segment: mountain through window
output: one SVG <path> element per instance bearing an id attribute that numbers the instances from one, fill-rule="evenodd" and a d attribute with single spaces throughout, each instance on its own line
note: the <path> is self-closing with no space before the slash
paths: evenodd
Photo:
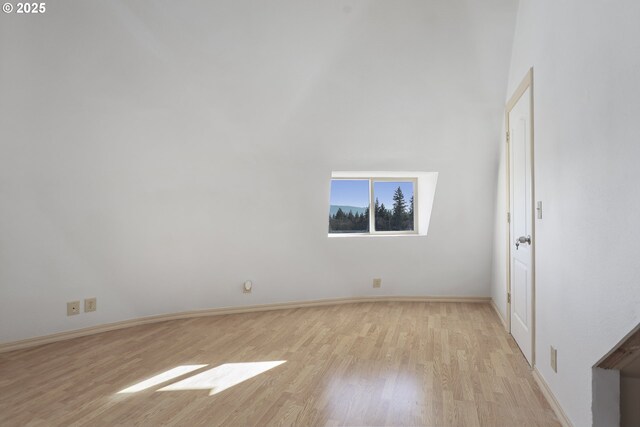
<path id="1" fill-rule="evenodd" d="M 336 234 L 350 233 L 355 234 L 404 234 L 415 233 L 417 229 L 415 212 L 416 180 L 408 178 L 402 179 L 373 178 L 364 179 L 332 178 L 331 183 L 329 218 L 329 234 Z"/>

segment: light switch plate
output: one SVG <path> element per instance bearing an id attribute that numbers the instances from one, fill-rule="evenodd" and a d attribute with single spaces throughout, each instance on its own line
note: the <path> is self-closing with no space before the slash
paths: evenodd
<path id="1" fill-rule="evenodd" d="M 94 298 L 88 298 L 84 300 L 84 311 L 87 312 L 95 312 L 97 309 L 97 300 L 94 296 Z"/>
<path id="2" fill-rule="evenodd" d="M 536 209 L 537 213 L 537 217 L 538 219 L 542 219 L 542 201 L 539 201 L 538 200 Z"/>

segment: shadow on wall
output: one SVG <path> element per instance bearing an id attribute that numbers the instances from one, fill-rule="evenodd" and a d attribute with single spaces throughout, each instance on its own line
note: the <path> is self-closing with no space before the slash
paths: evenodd
<path id="1" fill-rule="evenodd" d="M 594 426 L 611 426 L 618 425 L 625 427 L 640 426 L 640 368 L 640 323 L 628 334 L 601 359 L 593 369 L 592 384 L 592 409 Z"/>

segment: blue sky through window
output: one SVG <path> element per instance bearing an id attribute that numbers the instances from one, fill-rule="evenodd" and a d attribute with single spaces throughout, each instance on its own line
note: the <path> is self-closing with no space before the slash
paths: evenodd
<path id="1" fill-rule="evenodd" d="M 349 206 L 365 208 L 369 206 L 369 180 L 353 180 L 331 180 L 331 187 L 330 204 L 334 206 Z M 397 188 L 400 187 L 404 195 L 405 201 L 409 204 L 410 200 L 414 193 L 414 182 L 388 181 L 374 181 L 374 203 L 376 198 L 390 210 L 393 206 L 393 196 Z"/>
<path id="2" fill-rule="evenodd" d="M 349 206 L 366 208 L 369 204 L 369 180 L 331 180 L 331 187 L 330 204 L 334 206 Z"/>
<path id="3" fill-rule="evenodd" d="M 408 208 L 414 191 L 413 188 L 413 182 L 395 182 L 379 181 L 374 183 L 374 198 L 373 203 L 375 203 L 375 198 L 377 198 L 382 205 L 383 202 L 387 209 L 392 209 L 394 201 L 393 200 L 393 196 L 397 188 L 400 187 L 402 191 Z"/>

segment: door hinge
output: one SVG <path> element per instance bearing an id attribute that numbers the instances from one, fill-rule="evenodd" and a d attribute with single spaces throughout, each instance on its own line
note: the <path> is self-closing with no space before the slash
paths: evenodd
<path id="1" fill-rule="evenodd" d="M 507 212 L 507 222 L 510 223 L 510 212 Z"/>
<path id="2" fill-rule="evenodd" d="M 510 132 L 508 131 L 506 131 L 506 143 L 509 144 L 510 140 Z"/>
<path id="3" fill-rule="evenodd" d="M 507 302 L 510 303 L 511 303 L 511 293 L 509 292 L 507 296 Z"/>

